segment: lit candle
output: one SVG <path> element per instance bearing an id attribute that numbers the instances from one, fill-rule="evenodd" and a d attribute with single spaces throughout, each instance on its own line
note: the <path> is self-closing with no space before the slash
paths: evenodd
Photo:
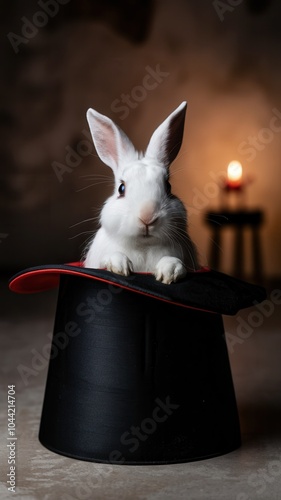
<path id="1" fill-rule="evenodd" d="M 230 189 L 237 189 L 241 188 L 242 184 L 242 175 L 243 171 L 241 163 L 237 161 L 231 161 L 228 166 L 227 171 L 227 187 Z"/>

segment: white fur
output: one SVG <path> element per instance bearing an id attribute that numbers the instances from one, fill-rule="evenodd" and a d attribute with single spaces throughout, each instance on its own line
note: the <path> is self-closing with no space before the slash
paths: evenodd
<path id="1" fill-rule="evenodd" d="M 131 142 L 121 129 L 110 119 L 91 109 L 86 113 L 96 150 L 103 162 L 112 168 L 115 178 L 115 191 L 105 203 L 101 213 L 100 221 L 101 225 L 88 249 L 84 265 L 91 268 L 105 268 L 118 274 L 127 275 L 133 272 L 152 272 L 159 281 L 170 283 L 184 277 L 188 269 L 193 270 L 198 268 L 195 248 L 187 232 L 187 222 L 185 208 L 180 200 L 167 192 L 168 170 L 170 164 L 176 156 L 181 146 L 186 105 L 185 101 L 154 131 L 144 156 L 137 152 Z M 121 181 L 125 184 L 125 195 L 121 197 L 118 191 Z"/>

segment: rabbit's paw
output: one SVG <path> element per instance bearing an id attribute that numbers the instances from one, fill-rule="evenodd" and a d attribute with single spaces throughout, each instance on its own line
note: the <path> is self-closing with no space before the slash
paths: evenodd
<path id="1" fill-rule="evenodd" d="M 186 274 L 186 270 L 184 265 L 179 258 L 166 256 L 160 259 L 156 266 L 155 273 L 156 280 L 160 281 L 166 284 L 171 284 L 169 283 L 175 282 L 182 278 L 184 278 Z"/>
<path id="2" fill-rule="evenodd" d="M 104 259 L 101 267 L 105 267 L 107 270 L 121 275 L 128 276 L 133 270 L 133 265 L 129 258 L 124 254 L 120 252 L 116 252 L 111 255 L 111 256 Z"/>

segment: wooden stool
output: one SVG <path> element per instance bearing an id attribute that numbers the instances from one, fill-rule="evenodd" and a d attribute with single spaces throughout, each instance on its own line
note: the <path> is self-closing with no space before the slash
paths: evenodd
<path id="1" fill-rule="evenodd" d="M 263 212 L 259 210 L 248 211 L 248 210 L 225 210 L 221 211 L 210 211 L 205 214 L 205 222 L 212 228 L 213 232 L 210 254 L 210 267 L 219 271 L 221 260 L 222 234 L 223 227 L 233 226 L 235 232 L 234 255 L 234 275 L 239 278 L 244 276 L 244 261 L 245 257 L 244 246 L 244 228 L 248 226 L 251 230 L 252 244 L 253 280 L 260 282 L 262 279 L 262 264 L 261 247 L 259 231 L 261 225 L 263 221 Z"/>

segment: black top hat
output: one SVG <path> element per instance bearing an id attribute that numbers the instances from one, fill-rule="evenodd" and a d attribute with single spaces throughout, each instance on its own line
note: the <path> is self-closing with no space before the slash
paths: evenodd
<path id="1" fill-rule="evenodd" d="M 143 294 L 150 298 L 188 308 L 228 315 L 235 315 L 240 309 L 249 307 L 267 298 L 263 287 L 251 284 L 203 266 L 199 271 L 189 272 L 183 280 L 169 285 L 156 281 L 153 275 L 149 273 L 134 273 L 127 277 L 115 274 L 103 269 L 96 269 L 84 268 L 82 261 L 69 264 L 61 265 L 46 265 L 29 268 L 15 275 L 10 281 L 10 288 L 13 292 L 28 294 L 44 291 L 59 286 L 60 275 L 78 276 L 120 287 L 136 294 Z"/>
<path id="2" fill-rule="evenodd" d="M 150 274 L 133 274 L 127 278 L 104 270 L 83 268 L 81 263 L 63 265 L 47 265 L 28 269 L 14 276 L 10 282 L 10 290 L 21 293 L 33 293 L 59 286 L 57 308 L 39 436 L 41 443 L 54 452 L 82 460 L 121 464 L 157 464 L 181 462 L 207 458 L 231 451 L 240 445 L 239 421 L 221 314 L 234 314 L 240 309 L 261 301 L 265 298 L 265 289 L 205 268 L 188 274 L 185 279 L 170 285 L 161 284 Z"/>

